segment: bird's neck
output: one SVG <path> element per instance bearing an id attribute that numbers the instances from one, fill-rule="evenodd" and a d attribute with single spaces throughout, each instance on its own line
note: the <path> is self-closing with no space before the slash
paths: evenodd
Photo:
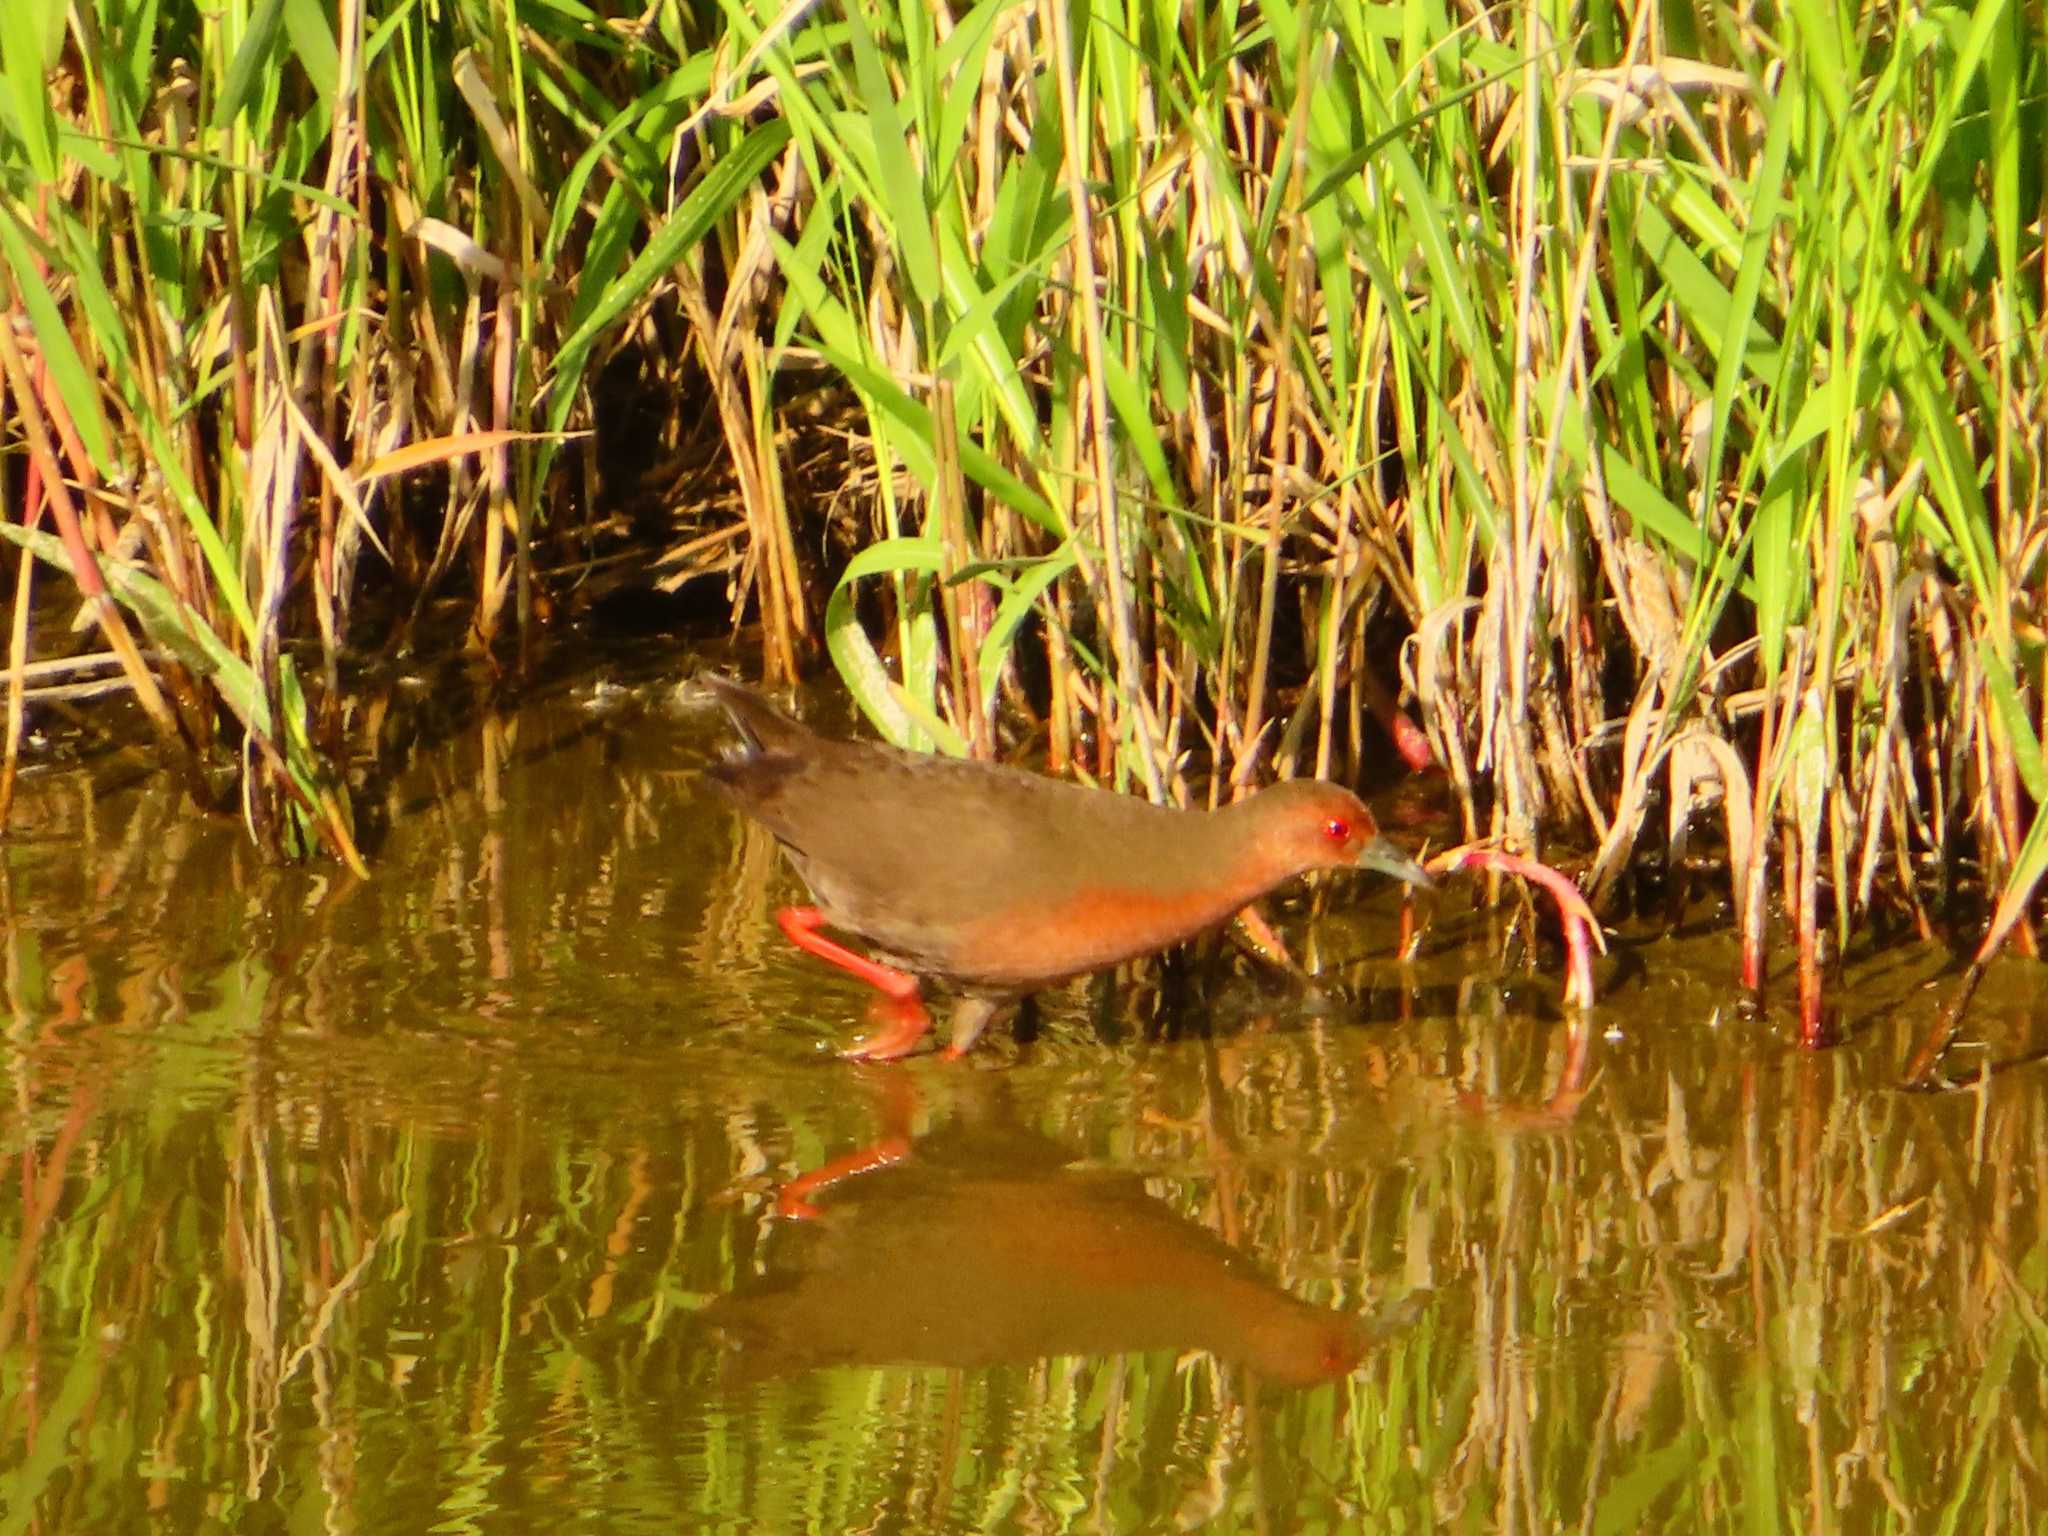
<path id="1" fill-rule="evenodd" d="M 1250 801 L 1241 801 L 1209 813 L 1194 860 L 1206 874 L 1205 889 L 1220 919 L 1227 918 L 1300 872 L 1275 846 Z"/>

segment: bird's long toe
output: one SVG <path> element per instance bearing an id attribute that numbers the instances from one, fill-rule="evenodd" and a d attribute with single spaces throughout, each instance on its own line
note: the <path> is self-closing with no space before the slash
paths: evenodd
<path id="1" fill-rule="evenodd" d="M 916 996 L 879 998 L 868 1008 L 868 1019 L 878 1027 L 840 1052 L 844 1059 L 859 1061 L 883 1061 L 896 1060 L 913 1052 L 932 1028 L 932 1020 L 922 1001 Z"/>

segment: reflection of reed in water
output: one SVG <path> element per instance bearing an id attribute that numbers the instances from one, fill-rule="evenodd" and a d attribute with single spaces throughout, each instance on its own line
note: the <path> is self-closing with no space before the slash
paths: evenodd
<path id="1" fill-rule="evenodd" d="M 815 1218 L 781 1226 L 764 1282 L 720 1298 L 700 1316 L 729 1354 L 728 1379 L 749 1382 L 835 1365 L 911 1364 L 977 1367 L 1063 1356 L 1202 1350 L 1280 1385 L 1306 1386 L 1343 1377 L 1358 1365 L 1377 1331 L 1365 1320 L 1305 1303 L 1262 1276 L 1248 1258 L 1150 1196 L 1136 1176 L 1072 1168 L 1064 1148 L 1013 1123 L 957 1125 L 915 1145 L 900 1162 L 846 1183 L 822 1200 Z"/>
<path id="2" fill-rule="evenodd" d="M 1904 944 L 1847 958 L 1858 1044 L 1814 1058 L 1731 1016 L 1732 937 L 1622 942 L 1629 982 L 1590 1016 L 1589 1094 L 1568 1126 L 1550 1124 L 1577 1048 L 1551 997 L 1491 963 L 1499 936 L 1439 929 L 1403 988 L 1370 980 L 1323 1017 L 1120 1051 L 1048 1048 L 1002 1072 L 845 1072 L 812 1060 L 819 1010 L 770 1011 L 803 977 L 726 962 L 727 994 L 661 967 L 728 879 L 729 828 L 627 750 L 613 775 L 593 752 L 509 768 L 487 825 L 477 739 L 429 764 L 435 796 L 398 819 L 368 886 L 259 868 L 237 823 L 194 820 L 170 780 L 110 789 L 83 773 L 28 780 L 0 873 L 8 1095 L 0 1121 L 0 1503 L 47 1531 L 253 1529 L 317 1521 L 369 1531 L 610 1521 L 616 1530 L 1098 1530 L 1253 1529 L 1256 1496 L 1272 1530 L 1625 1529 L 2048 1530 L 2040 1293 L 2048 1111 L 2039 1068 L 1995 1072 L 1966 1094 L 1889 1091 L 1936 1005 L 1942 957 Z M 1339 1275 L 1349 1295 L 1426 1285 L 1437 1300 L 1331 1392 L 1248 1393 L 1251 1370 L 1169 1369 L 1171 1348 L 1279 1352 L 1240 1335 L 1269 1314 L 1279 1336 L 1304 1315 L 1230 1253 L 1142 1199 L 1147 1187 L 1276 1273 Z M 858 1140 L 859 1094 L 904 1082 L 927 1093 L 935 1134 L 901 1167 L 813 1194 L 818 1230 L 760 1219 L 757 1178 L 801 1149 Z M 1162 1352 L 1000 1371 L 847 1371 L 784 1379 L 745 1396 L 704 1391 L 715 1366 L 758 1377 L 843 1359 L 1085 1348 L 1084 1322 L 1114 1347 Z M 1067 1278 L 1092 1227 L 1102 1273 L 1165 1265 L 1139 1332 L 1088 1317 Z M 2038 1042 L 2047 972 L 2016 960 L 1980 1002 L 2001 1062 Z M 1378 942 L 1336 914 L 1309 929 L 1332 969 Z M 1031 1288 L 1070 1298 L 1034 1339 L 983 1303 L 1058 1309 Z M 687 1307 L 742 1286 L 709 1309 L 734 1349 L 711 1351 Z M 662 835 L 610 808 L 645 792 Z M 766 943 L 757 890 L 732 923 Z M 1116 1165 L 1123 1179 L 1061 1162 L 1075 1152 Z M 990 1520 L 992 1499 L 1015 1486 L 1018 1514 Z"/>

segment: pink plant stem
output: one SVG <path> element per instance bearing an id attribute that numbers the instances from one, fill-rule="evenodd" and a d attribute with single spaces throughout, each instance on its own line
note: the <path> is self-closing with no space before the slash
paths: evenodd
<path id="1" fill-rule="evenodd" d="M 1450 849 L 1432 858 L 1427 866 L 1432 873 L 1446 873 L 1458 870 L 1485 869 L 1517 876 L 1542 886 L 1556 902 L 1566 938 L 1569 960 L 1564 1002 L 1567 1008 L 1587 1008 L 1595 1002 L 1592 955 L 1596 946 L 1604 954 L 1604 940 L 1593 912 L 1576 885 L 1564 874 L 1535 860 L 1496 849 L 1468 845 Z"/>
<path id="2" fill-rule="evenodd" d="M 1390 738 L 1398 754 L 1411 772 L 1423 773 L 1435 766 L 1426 734 L 1400 707 L 1392 694 L 1368 668 L 1359 668 L 1355 674 L 1365 703 L 1372 714 Z"/>
<path id="3" fill-rule="evenodd" d="M 1807 1050 L 1819 1049 L 1826 1043 L 1823 1036 L 1817 925 L 1817 889 L 1816 852 L 1808 839 L 1801 851 L 1802 865 L 1799 878 L 1798 926 L 1800 1017 L 1800 1044 Z"/>

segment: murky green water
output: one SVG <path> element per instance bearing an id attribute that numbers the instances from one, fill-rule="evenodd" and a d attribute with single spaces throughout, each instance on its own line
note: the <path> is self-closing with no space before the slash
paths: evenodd
<path id="1" fill-rule="evenodd" d="M 197 823 L 162 784 L 50 773 L 30 782 L 4 855 L 6 1025 L 0 1153 L 0 1531 L 654 1531 L 2021 1530 L 2048 1519 L 2044 1069 L 2021 1067 L 1949 1096 L 1903 1096 L 1888 1083 L 1935 1004 L 1939 956 L 1891 948 L 1853 967 L 1852 1045 L 1812 1058 L 1734 1010 L 1726 939 L 1615 945 L 1601 1006 L 1575 1041 L 1548 978 L 1503 971 L 1491 919 L 1449 900 L 1420 962 L 1395 965 L 1392 892 L 1329 885 L 1278 914 L 1333 981 L 1314 1007 L 1226 962 L 1161 1029 L 1153 990 L 1078 988 L 1048 997 L 1031 1040 L 1000 1027 L 968 1063 L 852 1068 L 830 1054 L 861 1027 L 862 990 L 782 946 L 768 914 L 795 890 L 771 849 L 692 784 L 719 728 L 650 697 L 600 711 L 583 690 L 428 749 L 393 799 L 373 881 L 260 869 L 234 826 Z M 1998 1056 L 2029 1040 L 2038 968 L 2016 961 L 1988 986 L 1977 1022 Z M 779 1188 L 863 1157 L 894 1164 L 810 1191 L 810 1219 L 777 1214 Z"/>

